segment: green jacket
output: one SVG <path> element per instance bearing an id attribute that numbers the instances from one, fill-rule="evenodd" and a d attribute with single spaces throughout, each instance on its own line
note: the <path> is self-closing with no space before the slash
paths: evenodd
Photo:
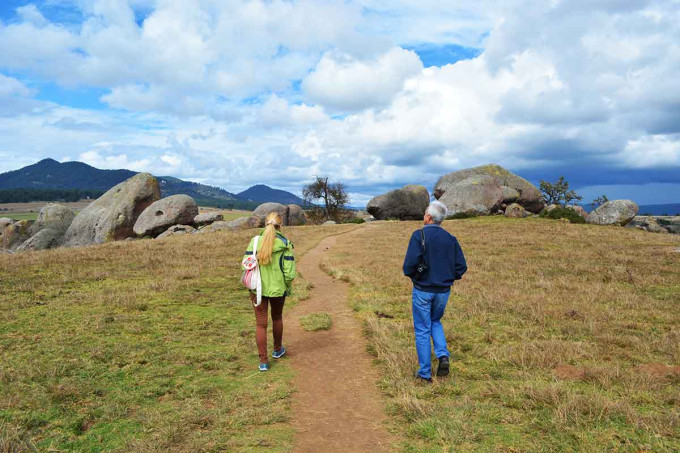
<path id="1" fill-rule="evenodd" d="M 262 283 L 262 295 L 266 297 L 276 297 L 287 296 L 292 293 L 291 288 L 292 282 L 296 276 L 296 266 L 293 252 L 294 248 L 293 244 L 284 236 L 278 232 L 274 244 L 271 261 L 267 266 L 259 265 Z M 251 239 L 244 257 L 253 254 L 254 237 Z M 258 244 L 258 250 L 262 241 L 262 231 Z"/>

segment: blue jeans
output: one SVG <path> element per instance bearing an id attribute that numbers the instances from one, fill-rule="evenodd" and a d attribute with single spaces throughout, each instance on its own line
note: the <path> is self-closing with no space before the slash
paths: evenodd
<path id="1" fill-rule="evenodd" d="M 416 348 L 418 357 L 419 365 L 418 375 L 426 379 L 431 377 L 431 350 L 430 337 L 434 345 L 434 351 L 437 358 L 444 356 L 449 357 L 450 355 L 448 350 L 441 319 L 444 313 L 450 293 L 450 291 L 443 293 L 433 293 L 421 291 L 414 287 L 412 293 L 412 308 Z"/>

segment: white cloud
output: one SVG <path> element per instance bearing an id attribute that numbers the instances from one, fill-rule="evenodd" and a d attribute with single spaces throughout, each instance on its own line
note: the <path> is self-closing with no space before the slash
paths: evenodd
<path id="1" fill-rule="evenodd" d="M 405 50 L 401 48 L 394 48 L 372 60 L 358 60 L 350 55 L 331 52 L 324 55 L 312 73 L 307 76 L 302 84 L 307 98 L 327 108 L 342 111 L 355 111 L 375 107 L 382 107 L 389 103 L 397 92 L 402 90 L 405 82 L 408 78 L 418 75 L 423 69 L 421 61 L 415 52 Z"/>
<path id="2" fill-rule="evenodd" d="M 357 200 L 375 191 L 411 182 L 430 184 L 443 172 L 494 161 L 517 170 L 544 168 L 608 168 L 644 171 L 679 169 L 680 93 L 680 10 L 674 0 L 637 2 L 533 1 L 447 3 L 373 0 L 320 2 L 179 0 L 76 0 L 86 19 L 80 25 L 52 23 L 33 4 L 18 9 L 17 20 L 0 24 L 0 70 L 13 76 L 0 75 L 0 170 L 10 170 L 45 156 L 82 156 L 107 168 L 118 165 L 217 184 L 236 191 L 263 180 L 261 174 L 276 174 L 282 188 L 298 188 L 314 174 L 329 174 L 350 184 Z M 101 100 L 112 108 L 98 113 L 33 100 L 35 80 L 106 89 Z M 456 44 L 485 48 L 477 59 L 424 69 L 418 55 L 404 47 Z M 141 25 L 134 20 L 141 7 L 148 14 Z"/>
<path id="3" fill-rule="evenodd" d="M 311 125 L 328 121 L 328 117 L 324 112 L 322 108 L 318 106 L 310 106 L 305 104 L 295 105 L 289 105 L 287 101 L 276 95 L 271 95 L 260 109 L 259 114 L 260 121 L 264 127 L 282 127 L 287 126 L 291 127 L 300 126 Z"/>
<path id="4" fill-rule="evenodd" d="M 15 78 L 6 76 L 0 73 L 0 99 L 7 98 L 12 96 L 25 97 L 32 95 L 32 91 L 21 82 Z"/>

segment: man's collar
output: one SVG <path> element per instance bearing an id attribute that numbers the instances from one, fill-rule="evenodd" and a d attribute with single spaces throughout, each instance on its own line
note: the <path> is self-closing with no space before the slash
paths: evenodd
<path id="1" fill-rule="evenodd" d="M 439 224 L 434 223 L 430 224 L 424 225 L 424 227 L 437 227 L 441 228 L 441 225 Z"/>

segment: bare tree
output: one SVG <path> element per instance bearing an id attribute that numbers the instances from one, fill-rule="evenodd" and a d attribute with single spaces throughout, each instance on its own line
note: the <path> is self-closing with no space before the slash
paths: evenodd
<path id="1" fill-rule="evenodd" d="M 343 183 L 339 182 L 334 183 L 330 182 L 328 177 L 323 177 L 315 176 L 314 182 L 304 186 L 302 192 L 304 200 L 308 203 L 313 204 L 320 199 L 323 203 L 324 212 L 326 220 L 336 218 L 340 210 L 349 202 L 349 197 L 346 191 Z"/>

